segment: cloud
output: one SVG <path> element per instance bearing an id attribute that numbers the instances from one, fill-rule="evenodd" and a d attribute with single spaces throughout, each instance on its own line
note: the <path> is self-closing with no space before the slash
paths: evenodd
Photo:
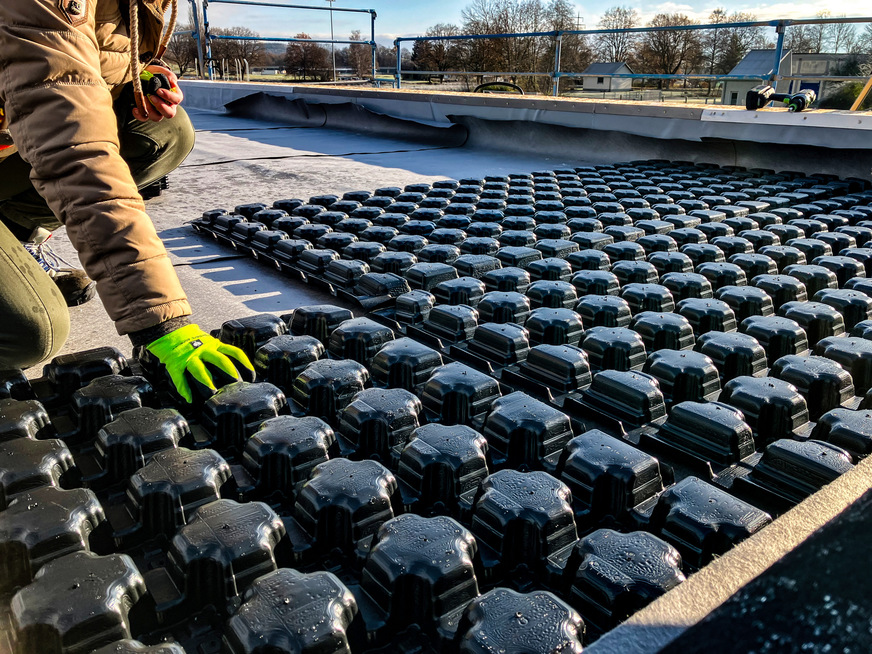
<path id="1" fill-rule="evenodd" d="M 822 11 L 828 11 L 834 16 L 864 16 L 857 0 L 801 0 L 797 2 L 783 2 L 763 3 L 743 1 L 732 2 L 726 1 L 705 2 L 679 3 L 670 1 L 659 3 L 627 3 L 638 11 L 643 24 L 659 13 L 682 13 L 700 22 L 706 22 L 710 14 L 715 8 L 723 7 L 730 13 L 736 11 L 752 13 L 760 20 L 770 20 L 782 18 L 813 18 Z M 596 12 L 589 12 L 586 17 L 588 28 L 595 28 L 600 18 L 603 5 L 599 4 Z M 620 0 L 616 0 L 608 6 L 621 4 Z"/>

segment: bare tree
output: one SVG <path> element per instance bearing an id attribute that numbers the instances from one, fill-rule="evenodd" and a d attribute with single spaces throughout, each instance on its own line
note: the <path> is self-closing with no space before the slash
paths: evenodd
<path id="1" fill-rule="evenodd" d="M 721 27 L 707 30 L 700 37 L 702 55 L 700 64 L 708 74 L 727 74 L 753 48 L 773 47 L 767 43 L 764 27 Z M 708 24 L 718 24 L 754 22 L 758 19 L 751 13 L 737 12 L 729 15 L 724 8 L 717 8 L 709 15 Z"/>
<path id="2" fill-rule="evenodd" d="M 553 30 L 555 12 L 561 11 L 566 3 L 553 1 L 548 6 L 541 0 L 473 0 L 463 11 L 463 31 L 467 34 L 484 34 L 549 32 Z M 550 56 L 553 66 L 554 36 L 530 37 L 481 40 L 461 43 L 457 47 L 459 58 L 466 70 L 481 71 L 542 72 L 550 67 L 542 69 L 543 59 Z M 519 80 L 517 76 L 507 75 L 510 80 L 528 89 L 551 84 L 544 79 L 525 76 Z"/>
<path id="3" fill-rule="evenodd" d="M 211 30 L 212 34 L 233 37 L 248 37 L 244 39 L 217 39 L 212 41 L 212 53 L 214 59 L 235 60 L 233 59 L 247 60 L 250 66 L 257 66 L 263 64 L 265 53 L 264 43 L 260 41 L 247 39 L 259 37 L 258 33 L 246 27 L 238 26 L 227 28 L 219 28 Z"/>
<path id="4" fill-rule="evenodd" d="M 170 39 L 168 43 L 164 58 L 168 62 L 176 66 L 178 70 L 178 75 L 180 78 L 190 71 L 196 71 L 198 64 L 198 42 L 192 37 L 193 28 L 191 24 L 178 26 L 176 29 L 178 33 L 174 34 Z"/>
<path id="5" fill-rule="evenodd" d="M 330 69 L 330 52 L 318 43 L 290 42 L 287 47 L 285 59 L 285 67 L 288 74 L 294 73 L 305 81 L 310 76 L 322 82 L 327 79 Z M 312 39 L 308 34 L 300 33 L 294 38 L 303 39 Z"/>
<path id="6" fill-rule="evenodd" d="M 817 24 L 809 25 L 807 32 L 811 48 L 811 52 L 825 52 L 828 38 L 829 25 L 821 23 Z M 829 18 L 831 14 L 826 10 L 816 13 L 816 18 Z"/>
<path id="7" fill-rule="evenodd" d="M 395 50 L 382 45 L 377 45 L 377 65 L 380 67 L 386 67 L 395 68 L 396 64 L 396 54 Z"/>
<path id="8" fill-rule="evenodd" d="M 698 32 L 689 30 L 669 30 L 644 33 L 638 55 L 638 59 L 644 72 L 673 75 L 683 72 L 687 72 L 698 64 L 701 57 L 701 44 Z M 647 25 L 651 27 L 688 26 L 697 23 L 684 14 L 658 14 Z M 659 80 L 658 87 L 663 88 L 663 80 Z"/>
<path id="9" fill-rule="evenodd" d="M 828 38 L 828 48 L 831 52 L 838 53 L 854 53 L 858 45 L 858 36 L 856 26 L 850 23 L 835 23 L 828 26 L 827 36 Z M 840 18 L 846 18 L 843 14 Z"/>
<path id="10" fill-rule="evenodd" d="M 815 49 L 818 34 L 815 34 L 810 25 L 793 25 L 786 28 L 785 33 L 784 45 L 785 49 L 797 53 L 807 53 L 820 51 Z"/>
<path id="11" fill-rule="evenodd" d="M 372 74 L 372 55 L 371 46 L 361 43 L 361 45 L 355 44 L 349 45 L 349 64 L 358 78 L 369 78 Z M 363 39 L 360 30 L 354 30 L 350 37 L 350 41 L 362 41 Z"/>
<path id="12" fill-rule="evenodd" d="M 563 35 L 561 49 L 561 71 L 571 73 L 581 73 L 589 66 L 593 59 L 593 55 L 587 35 Z M 546 11 L 550 22 L 549 29 L 556 31 L 571 31 L 577 28 L 576 7 L 567 0 L 552 0 L 547 7 Z M 547 70 L 553 63 L 555 55 L 553 43 L 543 55 L 541 63 L 541 70 Z M 573 86 L 571 78 L 561 78 L 559 90 Z"/>
<path id="13" fill-rule="evenodd" d="M 413 48 L 412 60 L 420 70 L 441 71 L 450 70 L 458 65 L 458 50 L 452 41 L 440 40 L 436 41 L 416 41 Z M 433 37 L 449 37 L 461 35 L 460 29 L 457 25 L 440 23 L 428 28 L 424 36 Z"/>
<path id="14" fill-rule="evenodd" d="M 855 46 L 855 50 L 862 53 L 872 54 L 872 23 L 868 23 L 858 38 L 857 45 Z"/>
<path id="15" fill-rule="evenodd" d="M 610 33 L 597 35 L 596 40 L 597 52 L 602 59 L 612 62 L 626 62 L 631 60 L 639 37 L 633 33 Z M 639 18 L 637 11 L 631 7 L 619 6 L 607 9 L 597 25 L 602 29 L 628 29 L 638 26 Z"/>
<path id="16" fill-rule="evenodd" d="M 714 74 L 716 67 L 721 56 L 723 47 L 728 35 L 728 30 L 721 28 L 710 29 L 705 31 L 701 38 L 701 46 L 702 54 L 705 65 L 705 69 L 708 74 Z M 721 7 L 713 10 L 708 17 L 708 24 L 714 24 L 718 25 L 729 22 L 729 17 L 725 9 Z"/>

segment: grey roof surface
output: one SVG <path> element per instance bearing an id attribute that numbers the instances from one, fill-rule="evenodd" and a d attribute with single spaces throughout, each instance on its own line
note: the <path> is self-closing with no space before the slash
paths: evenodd
<path id="1" fill-rule="evenodd" d="M 729 75 L 759 75 L 765 77 L 772 75 L 775 57 L 775 49 L 753 49 L 729 72 Z M 790 55 L 790 51 L 787 50 L 783 52 L 782 63 Z"/>
<path id="2" fill-rule="evenodd" d="M 598 62 L 590 65 L 582 74 L 587 75 L 608 75 L 618 73 L 622 68 L 626 67 L 628 71 L 633 72 L 625 62 Z"/>

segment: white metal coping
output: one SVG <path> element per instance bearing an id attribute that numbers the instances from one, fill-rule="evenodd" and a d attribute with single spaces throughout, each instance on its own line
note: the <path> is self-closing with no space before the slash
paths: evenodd
<path id="1" fill-rule="evenodd" d="M 794 113 L 783 110 L 748 111 L 738 107 L 705 108 L 700 106 L 630 102 L 613 102 L 598 100 L 416 92 L 351 88 L 329 88 L 268 83 L 254 83 L 185 80 L 181 83 L 189 107 L 221 111 L 229 101 L 260 92 L 322 103 L 353 102 L 376 112 L 428 124 L 445 125 L 451 122 L 450 116 L 467 116 L 496 121 L 524 121 L 583 129 L 614 131 L 651 138 L 696 141 L 715 139 L 812 146 L 845 150 L 871 150 L 872 146 L 868 133 L 872 126 L 872 113 L 822 110 Z"/>

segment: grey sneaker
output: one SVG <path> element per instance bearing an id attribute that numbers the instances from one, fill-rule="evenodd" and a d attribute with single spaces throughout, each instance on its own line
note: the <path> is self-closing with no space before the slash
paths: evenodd
<path id="1" fill-rule="evenodd" d="M 47 242 L 52 234 L 47 230 L 40 228 L 34 234 L 29 242 L 22 242 L 23 247 L 27 250 L 54 281 L 69 307 L 77 306 L 86 303 L 96 295 L 96 283 L 88 277 L 84 271 L 75 267 L 57 254 Z"/>

